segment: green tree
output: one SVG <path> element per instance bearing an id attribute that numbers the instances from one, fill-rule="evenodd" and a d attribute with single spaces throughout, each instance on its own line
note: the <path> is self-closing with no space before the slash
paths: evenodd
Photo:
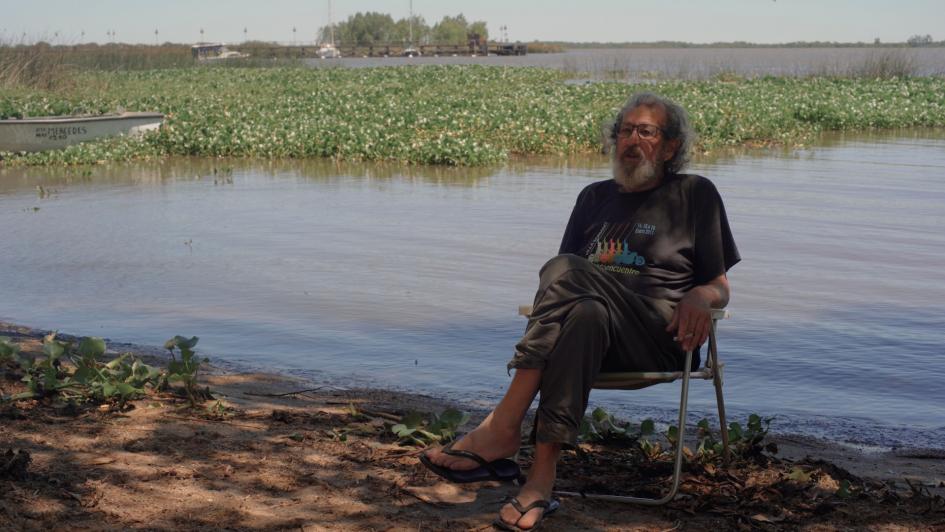
<path id="1" fill-rule="evenodd" d="M 487 25 L 485 21 L 477 21 L 470 24 L 467 33 L 472 34 L 479 35 L 480 39 L 484 41 L 488 40 L 488 32 Z"/>
<path id="2" fill-rule="evenodd" d="M 335 30 L 335 40 L 343 43 L 359 45 L 385 44 L 393 40 L 395 33 L 395 23 L 390 15 L 376 12 L 369 12 L 363 13 L 359 12 L 353 15 L 349 16 L 347 20 L 336 25 Z M 320 40 L 324 42 L 329 40 L 330 28 L 326 26 L 320 30 Z"/>
<path id="3" fill-rule="evenodd" d="M 393 32 L 394 41 L 415 44 L 426 44 L 431 42 L 431 29 L 422 16 L 414 15 L 412 21 L 412 29 L 410 18 L 399 19 L 395 24 Z M 411 40 L 411 31 L 412 33 L 412 43 Z"/>
<path id="4" fill-rule="evenodd" d="M 357 12 L 346 20 L 335 25 L 335 41 L 346 44 L 363 46 L 393 43 L 409 43 L 411 31 L 413 35 L 412 44 L 426 44 L 433 43 L 465 45 L 471 35 L 478 35 L 484 42 L 488 37 L 488 29 L 485 21 L 469 22 L 462 13 L 454 17 L 446 16 L 431 28 L 422 16 L 414 15 L 412 21 L 408 17 L 395 22 L 390 15 L 376 12 Z M 327 42 L 330 38 L 330 28 L 326 25 L 319 30 L 318 37 L 321 42 Z"/>
<path id="5" fill-rule="evenodd" d="M 468 23 L 463 14 L 454 17 L 446 16 L 432 28 L 432 37 L 434 42 L 440 44 L 465 44 L 467 41 L 467 35 Z"/>

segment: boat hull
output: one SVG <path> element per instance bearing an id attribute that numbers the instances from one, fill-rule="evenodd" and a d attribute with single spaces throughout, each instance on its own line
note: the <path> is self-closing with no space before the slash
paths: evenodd
<path id="1" fill-rule="evenodd" d="M 159 113 L 137 112 L 127 112 L 119 114 L 85 117 L 48 117 L 0 120 L 0 152 L 33 152 L 60 149 L 70 145 L 109 136 L 124 135 L 139 135 L 145 132 L 158 129 L 163 122 L 164 116 Z"/>

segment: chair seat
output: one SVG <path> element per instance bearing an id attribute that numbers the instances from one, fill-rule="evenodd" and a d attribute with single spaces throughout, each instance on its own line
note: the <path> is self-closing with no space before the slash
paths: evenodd
<path id="1" fill-rule="evenodd" d="M 722 381 L 724 365 L 718 360 L 716 330 L 717 321 L 731 316 L 726 309 L 713 309 L 711 313 L 712 323 L 709 332 L 708 350 L 704 366 L 695 371 L 653 372 L 601 372 L 592 386 L 597 389 L 611 389 L 634 390 L 658 384 L 681 380 L 678 423 L 678 442 L 684 442 L 689 383 L 693 379 L 712 380 L 716 390 L 716 395 L 723 448 L 723 458 L 726 465 L 730 462 L 730 451 L 722 388 Z M 637 497 L 630 496 L 555 490 L 555 494 L 561 496 L 570 496 L 649 505 L 654 506 L 664 504 L 674 499 L 679 488 L 684 454 L 684 445 L 676 445 L 673 469 L 672 483 L 668 493 L 661 498 Z M 528 317 L 532 314 L 533 305 L 522 305 L 517 309 L 520 315 Z M 691 367 L 693 352 L 687 351 L 683 367 Z"/>
<path id="2" fill-rule="evenodd" d="M 601 372 L 592 386 L 596 389 L 623 389 L 628 390 L 639 389 L 661 383 L 672 382 L 683 377 L 683 371 L 673 372 Z M 690 379 L 713 380 L 714 373 L 711 367 L 703 367 L 696 371 L 690 371 Z"/>

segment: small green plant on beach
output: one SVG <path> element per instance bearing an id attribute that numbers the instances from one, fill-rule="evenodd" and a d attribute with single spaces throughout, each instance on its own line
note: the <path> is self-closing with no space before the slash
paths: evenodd
<path id="1" fill-rule="evenodd" d="M 453 440 L 456 436 L 457 429 L 469 420 L 470 414 L 453 409 L 446 409 L 438 416 L 433 413 L 410 412 L 403 417 L 400 422 L 390 427 L 391 432 L 399 438 L 398 444 L 409 445 L 425 446 L 435 443 L 443 443 Z"/>
<path id="2" fill-rule="evenodd" d="M 144 386 L 156 386 L 161 371 L 128 354 L 123 354 L 108 362 L 98 361 L 106 352 L 106 345 L 103 339 L 92 337 L 82 338 L 76 346 L 71 342 L 58 339 L 55 331 L 45 337 L 43 343 L 43 358 L 20 357 L 15 349 L 0 349 L 10 352 L 25 374 L 22 380 L 27 386 L 28 391 L 2 398 L 5 402 L 27 399 L 39 399 L 49 396 L 57 396 L 70 401 L 87 401 L 114 402 L 120 405 L 144 393 Z M 73 368 L 66 367 L 62 361 L 68 361 Z"/>
<path id="3" fill-rule="evenodd" d="M 169 382 L 181 382 L 192 406 L 209 397 L 209 389 L 200 390 L 196 383 L 200 361 L 192 350 L 198 338 L 173 337 L 166 345 L 173 356 L 167 368 L 161 369 L 147 364 L 129 352 L 107 361 L 102 361 L 107 351 L 106 343 L 102 338 L 86 337 L 74 342 L 60 339 L 55 331 L 43 337 L 43 356 L 33 357 L 21 356 L 17 345 L 10 342 L 8 338 L 0 338 L 0 362 L 13 361 L 21 368 L 27 391 L 0 398 L 0 402 L 56 397 L 72 402 L 97 402 L 114 403 L 122 407 L 127 401 L 144 395 L 147 388 L 158 389 L 167 388 Z M 180 359 L 174 358 L 173 348 L 179 349 Z"/>
<path id="4" fill-rule="evenodd" d="M 611 414 L 597 406 L 589 416 L 585 416 L 582 422 L 579 433 L 579 439 L 586 442 L 593 441 L 598 442 L 619 439 L 631 439 L 638 436 L 631 431 L 629 423 L 624 423 L 620 422 Z"/>
<path id="5" fill-rule="evenodd" d="M 123 354 L 108 362 L 102 363 L 98 361 L 106 353 L 106 344 L 102 338 L 82 338 L 76 349 L 77 358 L 72 359 L 76 367 L 72 379 L 85 386 L 93 398 L 106 401 L 115 399 L 122 405 L 129 399 L 143 395 L 145 386 L 154 386 L 161 374 L 160 370 L 147 364 L 127 353 Z"/>
<path id="6" fill-rule="evenodd" d="M 15 360 L 18 354 L 19 348 L 16 344 L 12 343 L 10 337 L 0 337 L 0 363 L 10 362 Z"/>
<path id="7" fill-rule="evenodd" d="M 638 444 L 645 458 L 652 460 L 659 458 L 663 453 L 663 449 L 661 444 L 657 442 L 652 442 L 646 437 L 655 434 L 655 424 L 653 420 L 648 418 L 642 421 L 639 429 L 640 433 Z"/>
<path id="8" fill-rule="evenodd" d="M 750 414 L 745 428 L 739 422 L 730 422 L 727 430 L 730 448 L 733 453 L 743 457 L 760 452 L 764 449 L 775 451 L 776 447 L 772 444 L 763 445 L 764 440 L 768 433 L 770 425 L 774 418 L 763 418 L 756 414 Z M 694 454 L 687 448 L 683 450 L 688 455 L 704 463 L 715 461 L 721 457 L 724 451 L 721 439 L 714 434 L 707 419 L 702 419 L 697 423 L 698 437 L 699 444 Z M 678 428 L 674 425 L 670 425 L 664 434 L 672 449 L 678 444 Z"/>
<path id="9" fill-rule="evenodd" d="M 766 448 L 772 451 L 773 447 L 762 445 L 769 431 L 770 425 L 774 418 L 763 418 L 756 414 L 751 414 L 744 429 L 738 421 L 730 423 L 728 429 L 728 435 L 730 446 L 735 453 L 744 456 L 756 453 Z M 697 450 L 697 455 L 709 459 L 719 456 L 723 451 L 722 442 L 717 440 L 710 429 L 708 421 L 704 419 L 698 423 L 699 437 L 699 446 Z"/>
<path id="10" fill-rule="evenodd" d="M 586 442 L 613 441 L 623 439 L 635 439 L 644 457 L 650 460 L 662 459 L 679 444 L 679 432 L 677 426 L 671 425 L 661 434 L 669 445 L 665 449 L 659 441 L 653 441 L 650 437 L 657 433 L 653 419 L 643 419 L 638 429 L 634 431 L 629 424 L 620 422 L 601 408 L 597 408 L 590 416 L 586 416 L 581 428 L 579 439 Z M 746 427 L 737 422 L 730 423 L 728 427 L 728 435 L 731 451 L 738 456 L 748 456 L 765 450 L 776 452 L 777 447 L 773 443 L 765 445 L 764 441 L 773 418 L 763 418 L 756 414 L 750 414 Z M 684 453 L 693 460 L 708 463 L 721 459 L 723 452 L 723 445 L 720 437 L 713 432 L 707 419 L 702 419 L 697 424 L 698 447 L 694 453 L 689 448 L 684 448 Z"/>
<path id="11" fill-rule="evenodd" d="M 177 335 L 165 342 L 164 348 L 170 352 L 171 360 L 168 364 L 167 372 L 164 374 L 162 387 L 171 382 L 178 382 L 182 383 L 191 407 L 211 397 L 208 389 L 201 390 L 196 382 L 201 362 L 208 362 L 205 357 L 202 361 L 193 350 L 199 339 L 195 336 L 188 339 L 182 336 Z M 180 358 L 175 355 L 175 348 Z"/>

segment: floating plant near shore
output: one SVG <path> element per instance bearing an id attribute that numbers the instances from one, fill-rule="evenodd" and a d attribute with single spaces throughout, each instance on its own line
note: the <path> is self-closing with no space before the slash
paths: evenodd
<path id="1" fill-rule="evenodd" d="M 563 83 L 562 72 L 535 67 L 431 66 L 358 69 L 258 68 L 194 69 L 81 73 L 71 94 L 13 89 L 0 89 L 0 118 L 78 113 L 104 113 L 118 108 L 157 111 L 168 115 L 163 129 L 140 138 L 116 138 L 73 146 L 57 151 L 25 155 L 2 154 L 3 164 L 81 164 L 171 156 L 290 158 L 325 157 L 341 160 L 394 161 L 413 164 L 484 165 L 499 163 L 514 155 L 582 153 L 600 150 L 601 127 L 632 91 L 649 90 L 673 98 L 689 110 L 702 151 L 728 146 L 777 144 L 802 145 L 820 131 L 929 126 L 945 126 L 945 79 L 938 77 L 877 79 L 855 78 L 729 78 L 704 81 L 671 81 L 633 85 L 617 81 L 576 85 Z"/>

